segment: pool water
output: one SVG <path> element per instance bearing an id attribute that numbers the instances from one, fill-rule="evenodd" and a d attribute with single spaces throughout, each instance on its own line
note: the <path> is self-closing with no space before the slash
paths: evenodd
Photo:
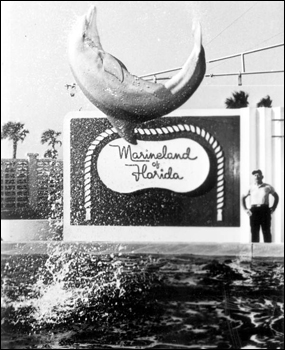
<path id="1" fill-rule="evenodd" d="M 51 255 L 2 255 L 1 273 L 1 314 L 2 326 L 1 349 L 27 349 L 38 348 L 71 349 L 121 348 L 140 349 L 179 348 L 192 349 L 279 349 L 283 348 L 284 325 L 283 321 L 284 309 L 284 268 L 282 260 L 250 260 L 240 257 L 234 258 L 222 257 L 216 258 L 188 255 L 123 254 L 93 255 L 56 248 Z"/>

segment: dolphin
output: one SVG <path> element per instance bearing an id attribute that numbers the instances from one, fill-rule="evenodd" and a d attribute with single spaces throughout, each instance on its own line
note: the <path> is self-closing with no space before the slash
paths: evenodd
<path id="1" fill-rule="evenodd" d="M 132 144 L 138 144 L 134 128 L 142 123 L 161 117 L 175 110 L 187 101 L 196 90 L 203 80 L 206 69 L 205 53 L 202 44 L 202 36 L 200 23 L 196 22 L 193 26 L 194 46 L 189 57 L 179 72 L 170 79 L 163 83 L 156 83 L 144 80 L 130 73 L 121 61 L 103 49 L 101 44 L 96 21 L 97 12 L 95 6 L 91 6 L 88 12 L 77 20 L 69 36 L 68 53 L 71 70 L 78 85 L 87 98 L 99 109 L 103 112 L 122 138 Z"/>

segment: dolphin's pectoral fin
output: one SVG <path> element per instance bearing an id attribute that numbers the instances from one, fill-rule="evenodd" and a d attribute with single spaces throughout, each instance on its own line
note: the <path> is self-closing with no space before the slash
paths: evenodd
<path id="1" fill-rule="evenodd" d="M 105 54 L 104 56 L 103 63 L 104 70 L 108 73 L 114 76 L 121 82 L 123 82 L 124 78 L 123 70 L 121 65 L 120 64 L 113 56 L 109 54 Z"/>
<path id="2" fill-rule="evenodd" d="M 128 142 L 135 145 L 137 144 L 137 139 L 134 130 L 136 124 L 129 122 L 125 120 L 120 119 L 116 119 L 112 117 L 108 116 L 108 118 L 111 123 L 115 128 L 120 136 L 126 140 Z"/>

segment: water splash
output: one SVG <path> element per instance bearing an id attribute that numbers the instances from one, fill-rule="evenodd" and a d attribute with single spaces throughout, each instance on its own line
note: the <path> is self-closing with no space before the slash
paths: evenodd
<path id="1" fill-rule="evenodd" d="M 45 327 L 54 328 L 59 325 L 74 324 L 80 322 L 98 322 L 115 320 L 116 316 L 123 317 L 140 312 L 145 300 L 149 297 L 149 291 L 155 287 L 156 277 L 152 276 L 147 272 L 148 260 L 140 260 L 132 264 L 124 263 L 120 257 L 121 253 L 106 255 L 90 255 L 83 251 L 77 251 L 75 246 L 66 247 L 59 245 L 53 248 L 43 266 L 38 267 L 34 284 L 30 285 L 27 293 L 23 296 L 16 297 L 10 293 L 6 277 L 2 282 L 3 297 L 2 304 L 4 308 L 13 309 L 13 315 L 17 313 L 17 318 L 12 323 L 16 325 L 30 325 L 33 332 Z M 10 269 L 7 264 L 6 272 Z M 148 307 L 145 303 L 144 307 Z"/>

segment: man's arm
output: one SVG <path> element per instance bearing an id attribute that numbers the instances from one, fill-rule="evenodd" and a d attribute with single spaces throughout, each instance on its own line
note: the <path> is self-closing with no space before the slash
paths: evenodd
<path id="1" fill-rule="evenodd" d="M 248 209 L 246 203 L 246 198 L 251 194 L 249 193 L 247 194 L 242 196 L 242 205 L 244 209 L 250 217 L 252 214 L 253 213 L 249 210 L 251 209 Z"/>
<path id="2" fill-rule="evenodd" d="M 274 211 L 275 211 L 278 205 L 279 201 L 279 197 L 277 193 L 275 191 L 272 195 L 274 198 L 274 202 L 271 208 L 270 209 L 272 214 Z"/>

